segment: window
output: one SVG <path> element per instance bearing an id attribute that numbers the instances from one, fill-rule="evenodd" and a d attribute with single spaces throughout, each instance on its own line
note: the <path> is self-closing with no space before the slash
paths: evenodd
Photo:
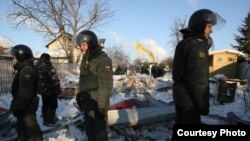
<path id="1" fill-rule="evenodd" d="M 217 62 L 222 62 L 223 60 L 223 58 L 219 57 L 221 58 L 217 58 Z"/>

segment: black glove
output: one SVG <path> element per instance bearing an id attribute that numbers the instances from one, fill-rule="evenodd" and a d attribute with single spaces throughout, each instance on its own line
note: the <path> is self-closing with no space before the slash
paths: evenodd
<path id="1" fill-rule="evenodd" d="M 92 111 L 88 112 L 88 115 L 93 118 L 102 118 L 106 117 L 106 109 L 104 108 L 99 108 L 95 111 L 91 110 Z"/>
<path id="2" fill-rule="evenodd" d="M 76 99 L 78 105 L 81 110 L 87 113 L 89 113 L 92 109 L 94 112 L 94 108 L 95 106 L 93 105 L 96 105 L 95 101 L 91 98 L 90 94 L 86 92 L 81 92 L 77 94 Z"/>
<path id="3" fill-rule="evenodd" d="M 98 114 L 99 116 L 106 117 L 107 113 L 106 109 L 104 108 L 98 108 Z"/>
<path id="4" fill-rule="evenodd" d="M 19 109 L 17 109 L 13 111 L 13 115 L 17 118 L 22 117 L 24 115 L 24 111 Z"/>
<path id="5" fill-rule="evenodd" d="M 99 108 L 98 110 L 99 114 L 103 115 L 101 116 L 106 116 L 106 109 L 104 108 Z"/>

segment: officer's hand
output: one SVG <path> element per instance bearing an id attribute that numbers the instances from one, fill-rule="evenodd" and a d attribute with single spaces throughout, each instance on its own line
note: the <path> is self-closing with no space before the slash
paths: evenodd
<path id="1" fill-rule="evenodd" d="M 93 118 L 95 118 L 95 113 L 92 109 L 89 113 L 88 111 L 88 115 Z"/>
<path id="2" fill-rule="evenodd" d="M 22 117 L 24 113 L 24 111 L 19 109 L 17 109 L 13 111 L 13 115 L 17 118 Z"/>

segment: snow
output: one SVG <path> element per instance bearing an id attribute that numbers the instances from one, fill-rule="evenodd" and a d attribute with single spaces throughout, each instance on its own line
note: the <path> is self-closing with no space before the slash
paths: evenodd
<path id="1" fill-rule="evenodd" d="M 3 36 L 0 36 L 0 46 L 4 47 L 5 48 L 9 48 L 13 46 L 14 44 L 12 41 Z"/>
<path id="2" fill-rule="evenodd" d="M 172 86 L 173 83 L 171 77 L 171 73 L 167 73 L 162 77 L 155 79 L 146 75 L 138 74 L 135 76 L 118 75 L 114 75 L 114 86 L 111 98 L 110 99 L 110 105 L 117 103 L 126 99 L 135 98 L 144 101 L 146 100 L 146 97 L 142 94 L 146 92 L 155 99 L 169 104 L 173 103 L 172 92 L 171 90 L 166 90 L 158 91 L 156 90 L 168 86 Z M 174 118 L 173 120 L 156 123 L 149 124 L 145 125 L 141 125 L 133 127 L 124 125 L 117 125 L 109 127 L 109 139 L 112 141 L 139 140 L 154 140 L 161 141 L 170 140 L 172 133 L 172 127 L 174 123 Z M 249 91 L 245 85 L 238 85 L 237 88 L 234 102 L 221 104 L 213 97 L 210 98 L 210 115 L 218 115 L 223 117 L 227 117 L 227 112 L 233 112 L 242 119 L 249 121 L 250 119 L 250 113 L 249 102 L 246 106 L 246 99 L 250 100 L 250 95 Z M 51 133 L 44 135 L 44 140 L 55 141 L 83 141 L 87 140 L 85 133 L 75 126 L 71 125 L 68 130 L 61 130 Z M 74 98 L 70 99 L 59 99 L 58 102 L 57 116 L 59 120 L 64 121 L 69 121 L 80 113 L 74 105 L 75 101 L 76 102 Z M 8 109 L 12 98 L 10 93 L 4 93 L 0 95 L 0 107 Z M 61 79 L 61 83 L 64 87 L 64 85 L 73 84 L 71 83 L 78 84 L 78 75 L 69 75 Z M 39 108 L 37 112 L 37 116 L 38 122 L 43 131 L 49 128 L 43 125 L 41 115 L 41 108 L 42 104 L 40 99 Z M 202 117 L 202 121 L 207 124 L 222 124 L 222 122 L 213 118 L 204 116 Z M 217 88 L 216 83 L 210 83 L 210 92 L 215 94 L 217 92 Z M 224 78 L 224 75 L 219 75 L 212 79 Z M 10 117 L 14 122 L 15 118 L 10 114 Z"/>

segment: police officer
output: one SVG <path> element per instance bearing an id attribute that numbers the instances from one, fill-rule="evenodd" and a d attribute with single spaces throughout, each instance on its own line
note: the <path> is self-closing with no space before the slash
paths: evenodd
<path id="1" fill-rule="evenodd" d="M 42 141 L 43 139 L 42 133 L 40 128 L 37 122 L 36 116 L 36 112 L 38 108 L 39 100 L 38 96 L 37 95 L 37 84 L 36 86 L 37 80 L 37 73 L 34 67 L 33 56 L 33 54 L 31 50 L 28 46 L 24 45 L 16 45 L 11 49 L 11 53 L 16 61 L 17 61 L 15 65 L 14 64 L 14 69 L 16 72 L 12 85 L 11 93 L 12 93 L 13 98 L 11 102 L 11 106 L 10 109 L 15 117 L 17 118 L 17 131 L 18 135 L 17 140 L 20 141 L 26 141 L 30 139 L 30 140 L 37 141 Z"/>
<path id="2" fill-rule="evenodd" d="M 42 99 L 42 110 L 43 124 L 47 126 L 57 126 L 60 124 L 56 123 L 56 110 L 58 106 L 57 97 L 61 94 L 60 81 L 56 70 L 52 64 L 50 60 L 50 55 L 46 53 L 43 53 L 38 61 L 36 65 L 38 72 L 38 93 L 41 95 Z"/>
<path id="3" fill-rule="evenodd" d="M 107 112 L 109 105 L 109 100 L 111 93 L 113 85 L 112 66 L 112 62 L 110 58 L 102 49 L 103 47 L 99 46 L 97 37 L 95 33 L 89 30 L 84 30 L 77 35 L 76 42 L 83 54 L 83 57 L 81 63 L 80 70 L 80 74 L 79 87 L 80 93 L 78 93 L 76 99 L 79 106 L 84 112 L 85 118 L 85 130 L 89 141 L 108 141 L 107 130 Z"/>
<path id="4" fill-rule="evenodd" d="M 176 111 L 176 125 L 181 124 L 201 124 L 201 119 L 200 115 L 207 115 L 209 112 L 209 61 L 208 50 L 212 44 L 210 35 L 213 31 L 213 26 L 218 24 L 218 14 L 208 9 L 200 9 L 192 14 L 189 20 L 188 27 L 179 31 L 183 34 L 183 40 L 177 44 L 174 57 L 173 68 L 172 76 L 174 81 L 173 91 L 173 95 Z"/>

